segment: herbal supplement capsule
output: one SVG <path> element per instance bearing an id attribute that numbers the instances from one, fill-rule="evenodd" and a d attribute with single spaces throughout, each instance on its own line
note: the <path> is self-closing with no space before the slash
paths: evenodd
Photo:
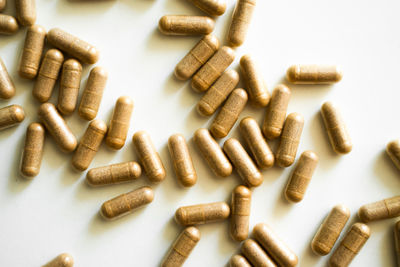
<path id="1" fill-rule="evenodd" d="M 252 266 L 263 267 L 277 267 L 277 266 L 272 260 L 258 243 L 252 239 L 247 239 L 242 243 L 241 250 L 242 254 L 247 258 L 252 265 Z"/>
<path id="2" fill-rule="evenodd" d="M 106 144 L 111 148 L 116 149 L 120 149 L 124 146 L 127 135 L 129 128 L 130 120 L 134 105 L 133 100 L 127 96 L 123 96 L 118 98 L 111 118 L 109 130 L 107 134 L 106 140 Z"/>
<path id="3" fill-rule="evenodd" d="M 34 122 L 29 125 L 27 129 L 24 148 L 22 154 L 20 167 L 20 171 L 23 176 L 28 178 L 32 178 L 39 174 L 42 159 L 44 143 L 45 135 L 45 130 L 42 124 Z"/>
<path id="4" fill-rule="evenodd" d="M 253 234 L 255 238 L 259 243 L 271 257 L 279 266 L 292 267 L 296 266 L 298 263 L 298 258 L 296 255 L 276 234 L 266 223 L 260 223 L 255 226 L 253 230 Z"/>
<path id="5" fill-rule="evenodd" d="M 311 247 L 314 252 L 322 256 L 329 254 L 338 238 L 339 238 L 340 234 L 347 222 L 350 216 L 350 210 L 346 206 L 342 205 L 338 205 L 333 208 L 329 214 L 324 220 L 314 237 L 311 243 Z"/>
<path id="6" fill-rule="evenodd" d="M 0 0 L 0 11 L 3 11 L 4 10 L 6 6 L 6 2 L 8 1 L 4 0 Z"/>
<path id="7" fill-rule="evenodd" d="M 113 219 L 125 215 L 130 212 L 153 201 L 154 197 L 153 191 L 149 186 L 145 186 L 140 188 L 124 194 L 122 194 L 114 198 L 103 203 L 101 209 L 101 213 L 104 218 L 109 219 Z"/>
<path id="8" fill-rule="evenodd" d="M 373 221 L 385 219 L 392 218 L 400 216 L 400 196 L 394 196 L 396 197 L 389 198 L 376 202 L 364 205 L 358 210 L 358 215 L 362 222 L 367 223 Z"/>
<path id="9" fill-rule="evenodd" d="M 399 170 L 400 170 L 400 140 L 396 140 L 389 142 L 386 147 L 386 151 L 392 161 Z"/>
<path id="10" fill-rule="evenodd" d="M 251 197 L 252 193 L 248 188 L 242 185 L 239 185 L 234 189 L 232 193 L 231 208 L 231 214 L 230 233 L 232 238 L 236 241 L 241 241 L 245 240 L 248 236 L 249 228 L 249 221 L 251 205 Z"/>
<path id="11" fill-rule="evenodd" d="M 282 84 L 276 86 L 273 92 L 269 105 L 268 105 L 262 128 L 262 130 L 266 138 L 271 139 L 278 138 L 281 134 L 283 126 L 285 121 L 287 109 L 291 95 L 291 92 L 289 88 Z"/>
<path id="12" fill-rule="evenodd" d="M 247 118 L 242 119 L 240 123 L 240 130 L 242 135 L 249 147 L 252 153 L 259 168 L 263 169 L 267 169 L 273 166 L 275 160 L 274 155 L 266 141 L 263 136 L 260 128 L 257 123 L 254 119 L 250 117 L 245 117 Z"/>
<path id="13" fill-rule="evenodd" d="M 187 187 L 193 186 L 197 180 L 197 176 L 187 144 L 185 139 L 183 135 L 179 134 L 176 134 L 171 136 L 168 140 L 168 146 L 171 157 L 173 162 L 174 168 L 178 181 L 182 186 Z"/>
<path id="14" fill-rule="evenodd" d="M 295 168 L 286 187 L 285 192 L 285 196 L 287 200 L 294 202 L 299 202 L 303 199 L 308 186 L 310 182 L 315 169 L 317 166 L 319 158 L 314 152 L 310 151 L 304 151 L 301 155 Z"/>
<path id="15" fill-rule="evenodd" d="M 82 66 L 80 62 L 74 59 L 68 59 L 63 63 L 61 75 L 59 92 L 58 99 L 58 103 L 57 108 L 63 115 L 67 115 L 71 114 L 75 110 L 77 102 L 79 91 L 81 79 L 82 71 Z"/>
<path id="16" fill-rule="evenodd" d="M 73 257 L 69 254 L 68 253 L 65 253 L 61 254 L 51 261 L 42 267 L 73 267 L 74 263 Z"/>
<path id="17" fill-rule="evenodd" d="M 222 103 L 223 103 L 239 82 L 239 75 L 234 69 L 230 69 L 225 71 L 202 97 L 197 105 L 197 110 L 199 114 L 205 116 L 209 116 L 213 114 Z"/>
<path id="18" fill-rule="evenodd" d="M 399 221 L 395 224 L 394 228 L 394 232 L 395 246 L 397 262 L 398 266 L 400 265 L 400 221 Z"/>
<path id="19" fill-rule="evenodd" d="M 288 81 L 295 84 L 330 84 L 338 82 L 342 79 L 343 73 L 339 66 L 331 65 L 316 65 L 314 64 L 310 65 L 306 65 L 296 64 L 298 65 L 293 65 L 288 68 L 286 76 Z"/>
<path id="20" fill-rule="evenodd" d="M 250 24 L 254 9 L 256 5 L 256 0 L 237 0 L 236 5 L 234 10 L 230 27 L 228 31 L 228 43 L 234 47 L 242 45 L 245 40 L 248 29 Z"/>
<path id="21" fill-rule="evenodd" d="M 34 0 L 15 0 L 16 10 L 18 22 L 23 26 L 31 26 L 35 23 L 36 19 L 36 1 Z"/>
<path id="22" fill-rule="evenodd" d="M 89 166 L 98 150 L 105 135 L 107 131 L 107 125 L 103 121 L 95 119 L 91 122 L 88 127 L 86 131 L 80 141 L 74 154 L 72 158 L 72 164 L 77 170 L 82 171 L 86 170 Z"/>
<path id="23" fill-rule="evenodd" d="M 351 262 L 354 258 L 359 252 L 362 248 L 370 236 L 370 229 L 367 225 L 360 223 L 356 223 L 352 225 L 350 230 L 343 238 L 340 244 L 332 254 L 329 260 L 329 267 L 342 267 L 349 266 Z"/>
<path id="24" fill-rule="evenodd" d="M 160 157 L 153 144 L 151 140 L 149 135 L 144 131 L 139 131 L 134 134 L 132 140 L 136 150 L 136 152 L 140 160 L 146 174 L 148 178 L 151 182 L 156 183 L 161 182 L 166 176 L 165 169 Z"/>
<path id="25" fill-rule="evenodd" d="M 191 226 L 184 229 L 175 241 L 167 255 L 165 257 L 161 265 L 163 267 L 177 267 L 182 266 L 192 251 L 199 241 L 201 237 L 200 231 L 195 227 Z"/>
<path id="26" fill-rule="evenodd" d="M 52 135 L 56 142 L 64 152 L 71 152 L 75 149 L 77 145 L 77 141 L 75 137 L 60 114 L 58 112 L 53 104 L 49 103 L 45 103 L 40 106 L 38 111 L 38 115 L 40 119 L 43 123 L 48 131 Z"/>
<path id="27" fill-rule="evenodd" d="M 90 73 L 87 81 L 86 86 L 82 95 L 80 104 L 78 110 L 80 117 L 87 120 L 91 120 L 95 118 L 97 114 L 101 101 L 106 84 L 108 76 L 108 72 L 102 67 L 97 66 L 92 69 Z"/>
<path id="28" fill-rule="evenodd" d="M 227 46 L 223 46 L 203 65 L 193 77 L 191 84 L 192 88 L 196 91 L 201 92 L 205 91 L 217 80 L 233 61 L 235 57 L 235 53 L 234 50 Z"/>
<path id="29" fill-rule="evenodd" d="M 226 137 L 234 125 L 238 118 L 240 114 L 243 110 L 247 102 L 248 98 L 246 91 L 240 88 L 232 91 L 232 92 L 214 120 L 210 127 L 210 131 L 213 136 L 217 138 L 221 138 Z"/>
<path id="30" fill-rule="evenodd" d="M 231 257 L 229 264 L 230 267 L 252 267 L 252 265 L 248 262 L 246 258 L 241 255 L 237 254 Z"/>
<path id="31" fill-rule="evenodd" d="M 190 0 L 194 5 L 206 13 L 207 13 L 212 16 L 220 16 L 225 13 L 226 7 L 226 0 Z"/>
<path id="32" fill-rule="evenodd" d="M 300 142 L 300 139 L 304 124 L 304 119 L 302 115 L 298 113 L 292 113 L 288 115 L 288 116 L 285 122 L 279 144 L 276 154 L 276 159 L 278 166 L 283 167 L 287 167 L 292 165 L 295 159 L 297 152 L 298 146 Z"/>
<path id="33" fill-rule="evenodd" d="M 214 28 L 214 20 L 206 16 L 201 16 L 179 15 L 167 15 L 162 17 L 159 21 L 158 29 L 162 33 L 166 35 L 204 35 L 208 34 L 212 32 Z"/>
<path id="34" fill-rule="evenodd" d="M 100 186 L 112 184 L 116 184 L 135 180 L 141 176 L 141 168 L 139 164 L 134 161 L 130 161 L 132 162 L 127 162 L 121 163 L 95 168 L 89 170 L 86 176 L 86 180 L 89 185 L 94 186 Z"/>
<path id="35" fill-rule="evenodd" d="M 207 162 L 210 167 L 216 175 L 222 177 L 226 177 L 231 174 L 233 169 L 231 164 L 219 145 L 211 135 L 207 129 L 202 128 L 195 131 L 193 139 L 201 153 L 203 157 Z"/>
<path id="36" fill-rule="evenodd" d="M 19 28 L 17 20 L 12 16 L 7 15 L 3 14 L 0 14 L 0 34 L 9 35 L 13 34 L 17 32 Z M 1 6 L 1 2 L 0 4 Z"/>
<path id="37" fill-rule="evenodd" d="M 224 220 L 228 218 L 230 214 L 230 209 L 228 204 L 224 202 L 215 202 L 213 203 L 201 204 L 181 207 L 176 210 L 175 217 L 176 222 L 181 225 L 184 226 L 203 224 Z"/>
<path id="38" fill-rule="evenodd" d="M 9 105 L 11 106 L 7 106 L 0 109 L 0 130 L 4 130 L 5 129 L 16 125 L 23 121 L 25 117 L 24 111 L 22 107 L 18 105 Z"/>
<path id="39" fill-rule="evenodd" d="M 260 185 L 263 181 L 263 177 L 262 175 L 252 160 L 238 140 L 234 138 L 230 138 L 225 141 L 223 148 L 225 152 L 228 156 L 232 163 L 235 167 L 243 182 L 250 187 L 256 187 Z"/>
<path id="40" fill-rule="evenodd" d="M 10 99 L 11 98 L 15 95 L 15 86 L 10 76 L 4 63 L 2 59 L 0 57 L 0 98 L 6 99 Z"/>

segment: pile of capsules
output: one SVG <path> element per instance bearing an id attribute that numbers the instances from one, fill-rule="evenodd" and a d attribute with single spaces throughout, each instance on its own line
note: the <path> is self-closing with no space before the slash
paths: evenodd
<path id="1" fill-rule="evenodd" d="M 292 92 L 283 84 L 277 85 L 270 96 L 257 65 L 249 54 L 242 56 L 240 62 L 242 75 L 246 83 L 246 89 L 235 89 L 239 81 L 239 75 L 234 69 L 227 69 L 235 59 L 235 52 L 232 47 L 240 46 L 244 41 L 257 0 L 237 0 L 228 34 L 228 46 L 221 46 L 218 39 L 210 34 L 214 28 L 214 20 L 207 16 L 168 15 L 159 20 L 159 31 L 167 35 L 205 35 L 175 67 L 175 76 L 182 81 L 192 78 L 191 84 L 193 89 L 199 92 L 206 92 L 197 105 L 197 111 L 204 116 L 211 116 L 222 105 L 209 129 L 198 129 L 194 134 L 194 140 L 199 151 L 215 175 L 222 177 L 230 176 L 234 167 L 244 182 L 233 190 L 231 206 L 224 202 L 211 203 L 180 207 L 175 214 L 176 222 L 185 227 L 163 260 L 161 266 L 182 266 L 200 239 L 200 231 L 195 225 L 224 220 L 230 217 L 230 233 L 234 241 L 242 241 L 241 254 L 233 255 L 229 266 L 279 266 L 290 267 L 298 265 L 298 258 L 266 223 L 258 223 L 253 230 L 252 238 L 248 238 L 252 188 L 262 184 L 263 178 L 260 169 L 267 169 L 276 164 L 281 167 L 288 167 L 294 164 L 304 124 L 304 117 L 298 113 L 285 114 Z M 54 28 L 48 32 L 41 26 L 35 24 L 36 12 L 34 0 L 16 0 L 17 19 L 0 13 L 0 34 L 12 34 L 18 30 L 18 24 L 28 27 L 18 71 L 20 76 L 27 79 L 36 79 L 32 96 L 42 103 L 37 112 L 41 122 L 33 122 L 28 126 L 20 167 L 21 174 L 29 179 L 39 174 L 46 130 L 64 152 L 74 152 L 71 163 L 79 172 L 88 169 L 104 138 L 110 148 L 117 150 L 124 146 L 133 109 L 133 100 L 125 95 L 117 100 L 109 125 L 96 118 L 108 77 L 106 69 L 97 66 L 91 70 L 78 109 L 79 117 L 91 121 L 79 144 L 64 120 L 63 116 L 72 114 L 76 108 L 83 64 L 95 64 L 99 57 L 99 51 L 95 47 L 60 29 Z M 134 134 L 132 141 L 141 164 L 132 161 L 92 169 L 87 172 L 86 181 L 90 186 L 102 186 L 131 181 L 140 177 L 143 169 L 150 182 L 159 183 L 166 178 L 165 169 L 149 135 L 142 130 Z M 329 266 L 348 266 L 369 238 L 371 229 L 364 223 L 400 216 L 400 195 L 362 206 L 358 214 L 361 221 L 353 224 L 329 259 Z M 319 255 L 326 255 L 330 253 L 350 216 L 350 210 L 343 205 L 336 205 L 331 211 L 319 228 L 311 243 L 312 250 Z M 286 186 L 284 194 L 290 202 L 299 202 L 303 199 L 319 159 L 313 151 L 303 151 Z M 178 182 L 185 188 L 195 185 L 197 176 L 185 138 L 179 133 L 168 138 L 168 146 Z M 101 207 L 101 214 L 108 219 L 115 219 L 151 202 L 155 196 L 151 187 L 145 186 L 106 201 Z M 341 81 L 342 73 L 338 67 L 331 65 L 293 65 L 287 69 L 287 81 L 296 84 L 331 84 Z M 349 153 L 352 149 L 352 143 L 343 120 L 336 107 L 329 101 L 321 106 L 321 113 L 333 150 L 341 154 Z M 215 139 L 226 137 L 234 126 L 248 100 L 256 107 L 266 107 L 266 115 L 261 129 L 253 118 L 247 117 L 241 120 L 239 125 L 240 131 L 250 150 L 250 155 L 236 138 L 227 138 L 222 149 Z M 18 125 L 25 117 L 22 106 L 12 105 L 0 109 L 0 129 Z M 226 0 L 188 0 L 211 16 L 221 16 L 226 10 Z M 2 60 L 0 58 L 0 98 L 9 99 L 15 95 L 15 87 Z M 387 147 L 387 153 L 400 170 L 400 141 L 391 141 Z M 63 253 L 48 263 L 46 267 L 73 266 L 74 261 L 71 255 Z M 59 97 L 57 107 L 48 102 L 60 74 Z M 274 154 L 265 140 L 281 138 L 277 150 Z M 400 221 L 395 226 L 396 248 L 400 252 Z M 50 49 L 42 56 L 46 38 L 49 44 L 55 47 Z M 5 0 L 0 2 L 0 9 L 4 8 Z M 63 54 L 71 56 L 66 61 Z"/>

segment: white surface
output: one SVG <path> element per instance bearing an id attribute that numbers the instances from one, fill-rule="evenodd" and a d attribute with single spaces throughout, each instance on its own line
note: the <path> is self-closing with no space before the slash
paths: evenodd
<path id="1" fill-rule="evenodd" d="M 97 63 L 109 69 L 109 80 L 97 118 L 109 120 L 116 99 L 121 95 L 129 95 L 134 99 L 135 105 L 127 142 L 121 151 L 113 152 L 103 144 L 91 167 L 136 159 L 131 142 L 132 133 L 142 129 L 148 131 L 160 153 L 168 173 L 164 182 L 155 186 L 155 200 L 145 208 L 112 222 L 102 220 L 97 213 L 103 201 L 149 183 L 144 174 L 137 182 L 102 188 L 90 188 L 84 183 L 85 174 L 73 171 L 70 164 L 71 154 L 62 154 L 50 136 L 46 140 L 41 172 L 33 181 L 26 181 L 18 175 L 19 160 L 27 125 L 37 119 L 37 103 L 31 95 L 33 82 L 20 79 L 16 71 L 26 29 L 20 30 L 16 36 L 0 38 L 0 55 L 4 59 L 17 87 L 17 95 L 9 101 L 1 101 L 1 106 L 17 103 L 25 107 L 26 119 L 21 125 L 0 132 L 1 157 L 0 180 L 0 266 L 40 266 L 62 252 L 70 252 L 78 266 L 157 266 L 181 230 L 173 220 L 174 212 L 179 206 L 225 200 L 230 202 L 230 192 L 240 181 L 236 174 L 224 179 L 215 178 L 190 141 L 190 148 L 198 175 L 198 182 L 193 188 L 185 189 L 178 186 L 172 168 L 166 143 L 171 134 L 181 132 L 190 140 L 196 128 L 209 126 L 211 119 L 199 117 L 194 108 L 201 95 L 193 92 L 188 83 L 176 81 L 171 75 L 176 64 L 197 41 L 200 37 L 165 37 L 156 30 L 159 17 L 165 14 L 203 14 L 184 0 L 121 0 L 105 3 L 70 3 L 66 1 L 37 0 L 38 23 L 48 28 L 60 27 L 97 46 L 101 51 L 101 60 Z M 287 67 L 293 63 L 337 63 L 343 66 L 344 78 L 339 84 L 332 86 L 290 86 L 293 90 L 288 112 L 302 112 L 306 121 L 298 154 L 307 149 L 314 150 L 320 157 L 320 163 L 303 201 L 295 205 L 287 203 L 282 196 L 291 168 L 281 169 L 276 167 L 263 172 L 265 180 L 262 185 L 254 190 L 250 223 L 267 222 L 299 256 L 300 266 L 325 266 L 328 257 L 315 257 L 310 250 L 310 242 L 320 223 L 336 203 L 345 203 L 352 211 L 352 222 L 356 221 L 356 212 L 361 205 L 399 194 L 400 185 L 399 174 L 384 152 L 385 144 L 400 135 L 398 116 L 400 110 L 398 82 L 400 56 L 399 1 L 382 1 L 340 0 L 264 1 L 260 0 L 245 44 L 237 50 L 237 57 L 232 67 L 236 69 L 241 55 L 250 52 L 257 58 L 270 90 L 283 79 Z M 229 222 L 199 226 L 202 238 L 188 260 L 185 266 L 224 266 L 240 246 L 229 238 Z M 392 228 L 396 219 L 371 223 L 372 236 L 351 266 L 395 266 L 395 256 L 393 247 Z M 320 105 L 327 100 L 335 102 L 341 109 L 354 143 L 354 149 L 348 156 L 338 156 L 333 153 L 323 128 L 319 113 Z M 225 15 L 217 19 L 215 34 L 224 42 L 234 3 L 230 1 L 229 7 Z M 89 123 L 81 120 L 76 112 L 66 120 L 79 139 Z M 261 123 L 266 109 L 255 109 L 247 106 L 241 117 L 252 115 Z M 83 87 L 91 66 L 85 66 L 82 82 Z M 15 14 L 13 1 L 9 2 L 6 13 Z M 56 89 L 51 101 L 55 103 L 58 94 Z M 238 130 L 233 129 L 230 136 L 238 136 Z"/>

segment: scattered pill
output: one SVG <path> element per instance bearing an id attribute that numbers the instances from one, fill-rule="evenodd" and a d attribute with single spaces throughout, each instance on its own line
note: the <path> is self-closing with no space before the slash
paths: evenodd
<path id="1" fill-rule="evenodd" d="M 230 267 L 252 267 L 252 265 L 248 262 L 246 258 L 241 255 L 237 254 L 231 257 L 229 264 Z"/>
<path id="2" fill-rule="evenodd" d="M 73 257 L 69 254 L 68 253 L 64 253 L 59 255 L 51 261 L 42 267 L 73 267 L 74 263 Z"/>
<path id="3" fill-rule="evenodd" d="M 36 19 L 36 0 L 15 0 L 15 4 L 17 17 L 19 23 L 23 26 L 31 26 L 35 23 Z"/>
<path id="4" fill-rule="evenodd" d="M 232 193 L 231 208 L 231 214 L 230 233 L 233 240 L 237 241 L 241 241 L 245 240 L 248 236 L 249 230 L 249 223 L 251 204 L 251 198 L 252 192 L 246 186 L 240 185 L 234 189 Z"/>
<path id="5" fill-rule="evenodd" d="M 17 32 L 19 28 L 17 20 L 12 16 L 7 15 L 3 14 L 0 14 L 0 34 L 9 35 L 11 35 Z M 1 0 L 0 2 L 0 7 L 1 5 Z"/>
<path id="6" fill-rule="evenodd" d="M 215 202 L 213 203 L 201 204 L 181 207 L 176 210 L 175 217 L 176 222 L 181 225 L 184 226 L 203 224 L 224 220 L 228 218 L 230 214 L 230 209 L 228 204 L 224 202 Z"/>
<path id="7" fill-rule="evenodd" d="M 365 223 L 373 221 L 385 219 L 392 218 L 400 216 L 400 196 L 396 196 L 390 198 L 384 199 L 380 201 L 364 205 L 359 209 L 358 214 L 361 221 Z"/>
<path id="8" fill-rule="evenodd" d="M 12 80 L 4 63 L 2 59 L 0 57 L 0 98 L 6 99 L 10 99 L 11 98 L 15 95 L 15 90 L 16 92 L 15 86 Z"/>
<path id="9" fill-rule="evenodd" d="M 232 16 L 232 20 L 228 32 L 228 43 L 233 47 L 242 45 L 245 40 L 247 33 L 256 4 L 256 0 L 237 0 L 235 8 Z"/>
<path id="10" fill-rule="evenodd" d="M 21 158 L 20 171 L 23 176 L 27 178 L 32 178 L 38 175 L 39 173 L 42 159 L 44 143 L 45 135 L 45 130 L 42 124 L 34 122 L 29 125 L 26 132 L 25 143 L 22 154 Z"/>
<path id="11" fill-rule="evenodd" d="M 287 73 L 287 80 L 292 83 L 297 84 L 330 84 L 338 82 L 342 79 L 343 74 L 341 69 L 337 66 L 333 65 L 316 65 L 314 64 L 310 65 L 306 65 L 296 64 L 298 65 L 293 65 L 288 68 Z"/>
<path id="12" fill-rule="evenodd" d="M 15 126 L 23 121 L 25 117 L 25 115 L 24 111 L 22 107 L 18 105 L 9 105 L 11 106 L 7 106 L 0 109 L 0 130 L 3 130 L 10 127 Z"/>
<path id="13" fill-rule="evenodd" d="M 252 265 L 252 266 L 261 267 L 277 267 L 277 266 L 272 260 L 258 243 L 252 239 L 248 239 L 243 242 L 241 247 L 241 251 L 243 254 Z"/>
<path id="14" fill-rule="evenodd" d="M 176 15 L 167 15 L 162 17 L 159 21 L 158 29 L 162 33 L 166 35 L 204 35 L 208 34 L 212 32 L 214 28 L 214 20 L 209 17 L 205 16 Z"/>
<path id="15" fill-rule="evenodd" d="M 399 170 L 400 170 L 400 140 L 396 140 L 389 142 L 386 147 L 386 151 L 392 161 Z"/>
<path id="16" fill-rule="evenodd" d="M 226 7 L 226 0 L 190 0 L 194 5 L 206 13 L 212 16 L 220 16 L 225 13 Z"/>
<path id="17" fill-rule="evenodd" d="M 89 170 L 86 176 L 86 180 L 89 185 L 94 186 L 100 186 L 120 183 L 127 182 L 135 180 L 141 176 L 141 168 L 139 164 L 133 160 L 129 162 L 119 163 L 101 167 L 95 168 Z"/>
<path id="18" fill-rule="evenodd" d="M 61 75 L 58 102 L 57 109 L 64 115 L 70 115 L 76 108 L 79 91 L 81 79 L 82 71 L 82 66 L 80 62 L 74 59 L 68 59 L 63 63 Z"/>
<path id="19" fill-rule="evenodd" d="M 395 245 L 395 249 L 397 261 L 397 266 L 399 266 L 400 264 L 400 221 L 399 221 L 395 224 L 394 229 L 394 233 Z"/>

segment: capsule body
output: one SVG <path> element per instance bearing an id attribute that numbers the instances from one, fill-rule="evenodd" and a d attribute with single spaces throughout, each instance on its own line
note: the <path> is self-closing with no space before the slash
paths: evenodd
<path id="1" fill-rule="evenodd" d="M 256 0 L 237 0 L 235 8 L 233 13 L 232 20 L 230 27 L 228 31 L 228 41 L 229 45 L 234 47 L 242 45 L 245 40 L 247 33 L 256 4 Z"/>
<path id="2" fill-rule="evenodd" d="M 190 0 L 194 5 L 206 13 L 212 16 L 220 16 L 225 13 L 226 7 L 226 0 Z"/>
<path id="3" fill-rule="evenodd" d="M 0 34 L 9 35 L 15 34 L 18 30 L 19 28 L 17 20 L 12 16 L 7 15 L 3 14 L 0 14 Z M 1 2 L 0 0 L 0 4 L 1 6 Z"/>
<path id="4" fill-rule="evenodd" d="M 230 214 L 230 210 L 229 205 L 224 202 L 217 202 L 213 203 L 201 204 L 196 205 L 188 206 L 181 207 L 176 210 L 175 217 L 176 222 L 183 226 L 196 225 L 200 224 L 204 224 L 213 222 L 227 219 Z"/>
<path id="5" fill-rule="evenodd" d="M 214 20 L 206 16 L 201 16 L 179 15 L 166 15 L 160 19 L 158 27 L 160 32 L 166 35 L 204 35 L 208 34 L 212 32 L 214 28 Z"/>
<path id="6" fill-rule="evenodd" d="M 386 147 L 386 151 L 388 155 L 397 168 L 400 170 L 400 140 L 396 140 L 389 142 Z"/>
<path id="7" fill-rule="evenodd" d="M 286 77 L 289 82 L 296 84 L 330 84 L 338 82 L 342 79 L 343 74 L 341 69 L 337 66 L 333 65 L 318 65 L 312 64 L 308 65 L 302 64 L 296 64 L 298 65 L 293 65 L 288 68 Z"/>
<path id="8" fill-rule="evenodd" d="M 23 26 L 31 26 L 35 23 L 36 19 L 36 0 L 15 0 L 16 11 L 17 15 L 18 22 Z"/>
<path id="9" fill-rule="evenodd" d="M 77 102 L 79 91 L 81 79 L 82 71 L 82 66 L 80 62 L 74 59 L 68 59 L 63 63 L 61 75 L 58 102 L 57 109 L 64 115 L 70 115 L 75 110 Z"/>
<path id="10" fill-rule="evenodd" d="M 252 193 L 251 193 L 250 189 L 242 185 L 239 185 L 234 189 L 232 193 L 231 208 L 231 214 L 230 233 L 233 240 L 237 241 L 241 241 L 245 240 L 248 236 L 249 230 L 249 222 L 251 206 L 251 197 Z"/>
<path id="11" fill-rule="evenodd" d="M 5 129 L 16 125 L 20 123 L 24 120 L 25 116 L 25 115 L 24 111 L 22 107 L 18 105 L 9 105 L 11 106 L 7 106 L 0 109 L 0 130 L 4 130 Z"/>
<path id="12" fill-rule="evenodd" d="M 247 239 L 242 243 L 241 250 L 242 254 L 246 257 L 253 266 L 262 267 L 277 267 L 277 266 L 272 260 L 258 243 L 252 239 Z"/>
<path id="13" fill-rule="evenodd" d="M 385 219 L 392 218 L 400 216 L 400 196 L 394 196 L 396 197 L 389 198 L 376 202 L 364 205 L 359 209 L 358 214 L 361 221 L 365 223 L 373 221 Z"/>
<path id="14" fill-rule="evenodd" d="M 68 253 L 64 253 L 59 255 L 51 261 L 42 267 L 73 267 L 74 263 L 73 257 L 69 254 Z"/>
<path id="15" fill-rule="evenodd" d="M 137 162 L 131 161 L 132 162 L 127 162 L 115 164 L 110 165 L 91 169 L 87 172 L 86 179 L 87 183 L 91 186 L 99 186 L 122 183 L 135 180 L 140 177 L 141 173 L 141 167 Z"/>
<path id="16" fill-rule="evenodd" d="M 16 92 L 15 86 L 10 76 L 4 63 L 2 59 L 0 57 L 0 98 L 6 99 L 10 99 L 11 98 L 15 95 L 15 90 Z"/>
<path id="17" fill-rule="evenodd" d="M 24 177 L 28 178 L 32 178 L 39 174 L 42 159 L 44 143 L 45 135 L 45 130 L 42 124 L 34 122 L 28 126 L 25 139 L 25 143 L 21 157 L 20 172 Z"/>
<path id="18" fill-rule="evenodd" d="M 8 1 L 4 0 L 0 0 L 0 11 L 3 11 L 4 10 L 6 6 L 6 2 Z"/>
<path id="19" fill-rule="evenodd" d="M 394 228 L 394 232 L 395 248 L 396 255 L 397 261 L 397 266 L 400 266 L 400 221 L 399 221 L 395 224 Z"/>
<path id="20" fill-rule="evenodd" d="M 229 264 L 230 267 L 251 267 L 252 265 L 248 262 L 246 258 L 239 254 L 236 254 L 231 257 Z"/>

